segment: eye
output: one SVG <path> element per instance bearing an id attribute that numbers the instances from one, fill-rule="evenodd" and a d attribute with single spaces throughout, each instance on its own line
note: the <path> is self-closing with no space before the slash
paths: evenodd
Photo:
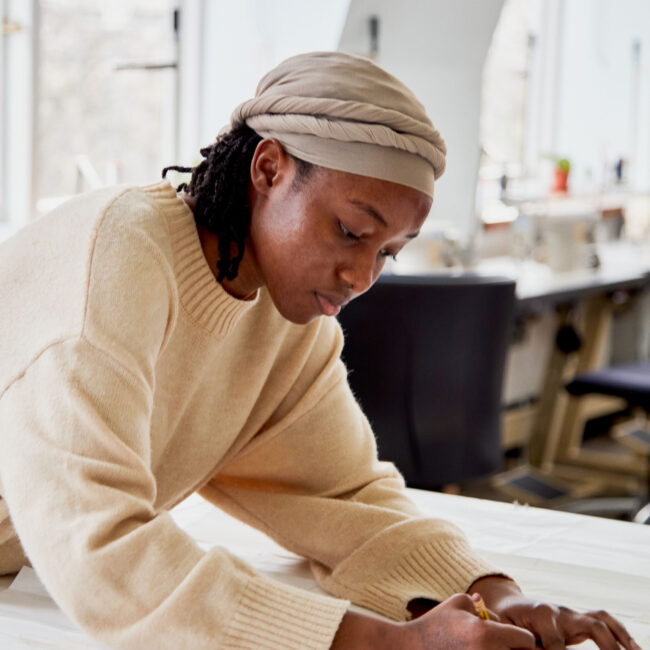
<path id="1" fill-rule="evenodd" d="M 360 239 L 360 237 L 351 232 L 343 223 L 339 221 L 338 224 L 341 231 L 344 236 L 355 241 Z"/>
<path id="2" fill-rule="evenodd" d="M 381 249 L 379 252 L 379 256 L 384 258 L 388 258 L 389 257 L 393 259 L 393 261 L 397 261 L 397 254 L 390 253 L 387 249 Z"/>

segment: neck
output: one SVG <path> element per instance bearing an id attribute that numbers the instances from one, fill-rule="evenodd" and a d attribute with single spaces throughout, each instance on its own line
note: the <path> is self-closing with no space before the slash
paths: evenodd
<path id="1" fill-rule="evenodd" d="M 243 257 L 240 263 L 237 276 L 231 280 L 225 278 L 219 281 L 223 288 L 231 295 L 239 299 L 248 299 L 261 287 L 263 283 L 258 281 L 252 272 L 248 251 L 246 246 Z M 204 255 L 215 278 L 218 278 L 218 268 L 217 264 L 220 259 L 218 237 L 201 226 L 197 226 L 199 236 Z"/>
<path id="2" fill-rule="evenodd" d="M 240 263 L 237 276 L 233 280 L 223 279 L 219 281 L 225 291 L 236 298 L 244 300 L 249 299 L 264 284 L 257 278 L 249 252 L 250 248 L 248 245 L 244 250 L 244 254 Z M 214 276 L 218 279 L 218 269 L 217 264 L 220 258 L 218 237 L 203 227 L 197 225 L 198 232 L 203 253 Z M 196 202 L 194 197 L 183 193 L 180 197 L 187 205 L 193 213 Z"/>

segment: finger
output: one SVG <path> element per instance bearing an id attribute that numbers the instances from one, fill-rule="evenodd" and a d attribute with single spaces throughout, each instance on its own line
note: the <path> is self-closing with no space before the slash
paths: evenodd
<path id="1" fill-rule="evenodd" d="M 438 609 L 443 609 L 449 607 L 462 610 L 472 614 L 478 617 L 478 614 L 475 609 L 472 599 L 468 594 L 458 593 L 450 597 L 438 605 Z"/>
<path id="2" fill-rule="evenodd" d="M 599 618 L 600 613 L 579 614 L 573 611 L 562 608 L 562 613 L 565 618 L 565 625 L 564 628 L 567 633 L 568 641 L 572 643 L 580 643 L 585 640 L 590 639 L 602 650 L 620 650 L 620 647 L 613 633 L 605 622 Z M 570 620 L 566 620 L 567 614 Z"/>
<path id="3" fill-rule="evenodd" d="M 494 621 L 484 621 L 485 629 L 485 638 L 494 639 L 498 639 L 500 644 L 507 648 L 515 648 L 519 650 L 535 650 L 536 646 L 536 640 L 534 634 L 527 630 L 513 625 L 498 623 Z"/>
<path id="4" fill-rule="evenodd" d="M 523 623 L 529 629 L 537 634 L 542 646 L 546 650 L 566 650 L 565 639 L 565 631 L 561 629 L 558 623 L 560 611 L 556 606 L 544 603 L 539 603 L 533 608 L 527 621 Z"/>
<path id="5" fill-rule="evenodd" d="M 474 610 L 479 617 L 480 618 L 486 620 L 490 620 L 498 622 L 502 622 L 501 618 L 495 611 L 488 608 L 487 607 L 482 597 L 479 593 L 475 592 L 470 595 L 471 600 Z"/>
<path id="6" fill-rule="evenodd" d="M 500 623 L 504 623 L 503 619 L 496 612 L 491 609 L 488 608 L 489 619 L 492 621 Z"/>
<path id="7" fill-rule="evenodd" d="M 558 626 L 555 618 L 551 618 L 538 630 L 538 634 L 542 647 L 546 650 L 566 650 L 565 637 Z"/>
<path id="8" fill-rule="evenodd" d="M 472 603 L 475 610 L 480 619 L 486 620 L 490 620 L 489 612 L 482 597 L 479 593 L 472 593 L 471 596 Z"/>
<path id="9" fill-rule="evenodd" d="M 595 620 L 592 625 L 592 631 L 591 638 L 601 650 L 619 650 L 620 646 L 607 625 L 599 620 Z"/>
<path id="10" fill-rule="evenodd" d="M 598 611 L 594 612 L 589 612 L 590 615 L 602 621 L 609 629 L 617 641 L 627 650 L 641 650 L 640 646 L 636 643 L 622 623 L 605 611 Z"/>
<path id="11" fill-rule="evenodd" d="M 467 594 L 458 593 L 450 597 L 438 606 L 438 608 L 445 607 L 451 607 L 468 612 L 479 618 L 480 616 L 475 605 L 474 594 L 471 596 Z M 501 622 L 501 618 L 496 613 L 491 610 L 486 608 L 489 619 L 496 622 Z"/>

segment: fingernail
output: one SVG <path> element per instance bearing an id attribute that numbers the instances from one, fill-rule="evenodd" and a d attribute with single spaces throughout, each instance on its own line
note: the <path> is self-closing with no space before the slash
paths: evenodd
<path id="1" fill-rule="evenodd" d="M 478 602 L 481 600 L 481 596 L 479 593 L 475 592 L 476 593 L 471 594 L 471 597 L 472 601 L 477 602 Z"/>

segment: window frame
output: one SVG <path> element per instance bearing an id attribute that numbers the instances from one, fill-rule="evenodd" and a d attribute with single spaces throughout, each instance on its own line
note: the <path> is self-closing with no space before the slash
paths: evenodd
<path id="1" fill-rule="evenodd" d="M 37 80 L 39 13 L 38 0 L 0 0 L 0 14 L 3 26 L 0 45 L 0 95 L 2 99 L 0 109 L 0 240 L 30 221 L 34 213 L 34 156 L 36 124 L 37 115 L 35 110 L 38 87 Z"/>

